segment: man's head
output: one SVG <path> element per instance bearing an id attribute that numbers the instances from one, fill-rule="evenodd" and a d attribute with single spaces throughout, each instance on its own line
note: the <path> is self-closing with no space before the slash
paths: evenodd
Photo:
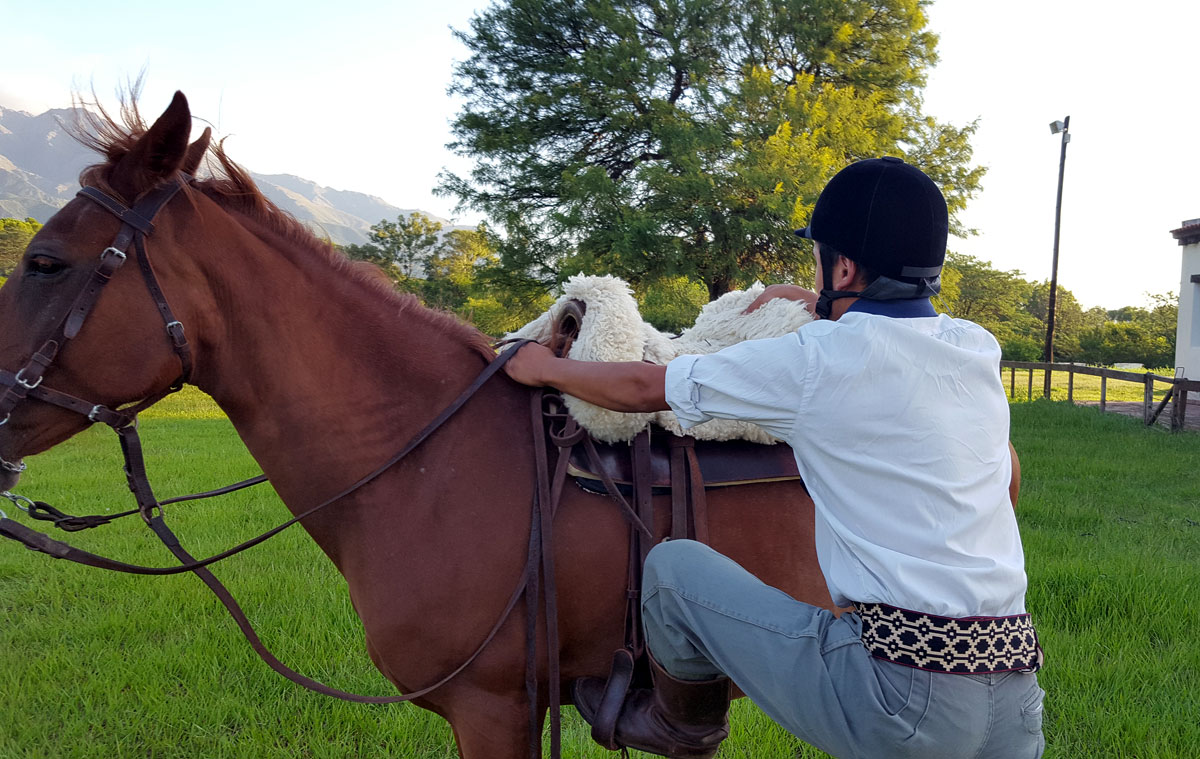
<path id="1" fill-rule="evenodd" d="M 836 174 L 819 197 L 808 227 L 798 230 L 796 234 L 817 241 L 823 278 L 817 284 L 821 292 L 816 311 L 823 318 L 828 318 L 832 301 L 842 297 L 860 297 L 877 300 L 890 300 L 927 297 L 938 292 L 948 232 L 948 213 L 945 199 L 936 184 L 920 170 L 894 157 L 858 161 Z M 835 291 L 831 279 L 838 254 L 854 261 L 868 286 L 860 291 Z"/>

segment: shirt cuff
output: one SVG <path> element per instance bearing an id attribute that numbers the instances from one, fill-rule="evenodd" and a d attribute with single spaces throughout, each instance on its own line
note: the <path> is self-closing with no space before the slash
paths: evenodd
<path id="1" fill-rule="evenodd" d="M 700 355 L 683 355 L 674 359 L 667 364 L 665 379 L 665 399 L 677 418 L 682 428 L 686 429 L 712 419 L 698 408 L 700 386 L 691 379 L 693 365 Z"/>

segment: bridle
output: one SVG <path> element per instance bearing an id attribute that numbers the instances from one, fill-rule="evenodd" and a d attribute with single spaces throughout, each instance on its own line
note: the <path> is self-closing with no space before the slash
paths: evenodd
<path id="1" fill-rule="evenodd" d="M 193 572 L 210 587 L 226 607 L 257 654 L 277 672 L 308 689 L 346 700 L 369 703 L 390 703 L 414 700 L 442 686 L 473 663 L 498 633 L 522 597 L 527 597 L 527 660 L 526 687 L 530 692 L 531 710 L 537 711 L 534 618 L 537 613 L 539 574 L 545 584 L 547 627 L 551 637 L 550 702 L 558 706 L 556 612 L 553 607 L 553 565 L 549 545 L 553 510 L 561 491 L 561 483 L 552 496 L 542 434 L 542 392 L 531 395 L 531 418 L 534 423 L 535 458 L 539 477 L 534 498 L 527 563 L 497 622 L 468 659 L 433 685 L 394 697 L 361 696 L 326 686 L 291 670 L 265 648 L 237 603 L 207 566 L 256 545 L 370 483 L 415 449 L 468 401 L 518 351 L 519 343 L 492 360 L 460 395 L 389 460 L 347 488 L 271 530 L 214 556 L 199 561 L 189 554 L 163 520 L 163 504 L 220 495 L 266 481 L 263 475 L 212 491 L 159 501 L 149 484 L 137 429 L 137 414 L 181 388 L 192 372 L 192 356 L 183 326 L 171 310 L 147 256 L 145 238 L 154 231 L 153 219 L 191 179 L 181 172 L 136 201 L 131 208 L 92 186 L 81 189 L 77 195 L 95 202 L 122 222 L 114 242 L 102 251 L 98 262 L 66 313 L 28 362 L 16 373 L 0 369 L 0 426 L 6 423 L 16 405 L 31 399 L 69 410 L 112 428 L 120 438 L 128 483 L 138 509 L 110 516 L 71 517 L 46 504 L 6 492 L 2 494 L 36 519 L 47 520 L 68 531 L 94 527 L 120 516 L 138 513 L 182 564 L 174 567 L 151 567 L 124 563 L 75 548 L 8 518 L 0 510 L 0 536 L 19 541 L 30 549 L 89 566 L 136 574 L 159 575 Z M 43 377 L 67 342 L 77 335 L 106 284 L 127 259 L 131 245 L 150 294 L 163 319 L 171 345 L 181 364 L 180 377 L 166 388 L 126 407 L 114 409 L 44 386 Z M 0 466 L 12 472 L 23 472 L 24 464 L 0 460 Z M 558 754 L 558 737 L 554 729 L 552 754 Z M 551 712 L 552 725 L 557 728 L 557 713 Z"/>
<path id="2" fill-rule="evenodd" d="M 155 276 L 145 249 L 145 237 L 154 231 L 153 218 L 182 188 L 189 177 L 177 175 L 141 198 L 130 208 L 94 187 L 84 187 L 76 195 L 94 201 L 121 221 L 120 230 L 111 244 L 101 252 L 99 260 L 64 315 L 24 366 L 15 373 L 0 369 L 0 386 L 4 391 L 0 398 L 0 426 L 7 423 L 14 408 L 28 399 L 38 400 L 86 416 L 91 422 L 106 423 L 120 434 L 133 425 L 139 412 L 181 388 L 190 377 L 192 366 L 191 352 L 182 323 L 174 315 Z M 66 344 L 78 334 L 106 285 L 126 261 L 131 245 L 150 294 L 165 323 L 167 336 L 181 364 L 181 375 L 170 387 L 123 409 L 114 410 L 43 385 L 44 375 Z M 0 468 L 18 473 L 24 470 L 23 462 L 11 463 L 0 458 Z"/>

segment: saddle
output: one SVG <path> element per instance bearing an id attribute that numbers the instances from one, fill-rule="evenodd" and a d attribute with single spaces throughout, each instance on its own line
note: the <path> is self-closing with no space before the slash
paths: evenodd
<path id="1" fill-rule="evenodd" d="M 791 447 L 783 443 L 768 445 L 738 439 L 723 441 L 699 440 L 650 424 L 629 443 L 603 442 L 588 435 L 587 445 L 572 445 L 567 472 L 584 490 L 628 497 L 644 492 L 645 496 L 672 493 L 674 501 L 698 502 L 703 513 L 703 489 L 755 483 L 801 479 Z M 579 335 L 588 305 L 575 298 L 564 302 L 552 321 L 548 346 L 558 357 L 566 356 Z M 706 525 L 694 525 L 696 508 L 689 508 L 691 521 L 672 520 L 671 538 L 706 536 Z M 546 415 L 561 418 L 569 415 L 565 408 L 557 408 Z M 570 426 L 574 438 L 582 434 L 573 422 Z M 675 507 L 673 517 L 683 516 Z"/>
<path id="2" fill-rule="evenodd" d="M 649 482 L 654 494 L 670 493 L 674 482 L 671 467 L 672 453 L 681 448 L 693 448 L 705 489 L 755 483 L 800 479 L 792 448 L 786 444 L 766 445 L 739 440 L 725 441 L 698 441 L 686 436 L 678 436 L 657 426 L 651 426 L 645 434 L 649 437 Z M 568 472 L 583 489 L 598 493 L 606 492 L 598 465 L 626 496 L 631 494 L 636 468 L 631 461 L 630 444 L 611 444 L 594 441 L 598 462 L 591 461 L 586 452 L 577 448 L 573 450 Z"/>

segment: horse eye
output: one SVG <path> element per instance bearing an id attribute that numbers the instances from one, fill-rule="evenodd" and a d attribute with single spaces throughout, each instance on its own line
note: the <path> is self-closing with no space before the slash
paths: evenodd
<path id="1" fill-rule="evenodd" d="M 33 275 L 42 276 L 50 276 L 58 273 L 66 269 L 66 264 L 57 259 L 42 255 L 38 255 L 29 259 L 27 263 L 27 272 Z"/>

